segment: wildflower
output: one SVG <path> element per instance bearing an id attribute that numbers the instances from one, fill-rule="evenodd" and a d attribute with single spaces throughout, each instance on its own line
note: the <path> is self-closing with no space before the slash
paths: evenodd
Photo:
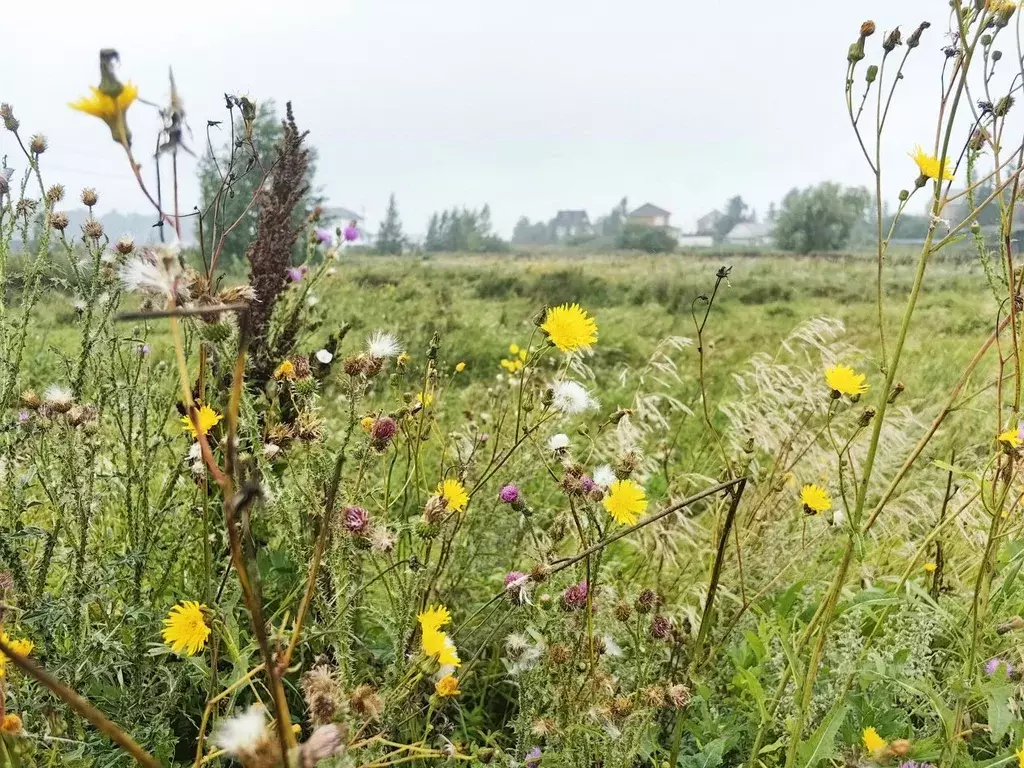
<path id="1" fill-rule="evenodd" d="M 314 233 L 315 240 L 320 244 L 331 245 L 333 242 L 333 234 L 329 229 L 323 228 L 317 228 Z"/>
<path id="2" fill-rule="evenodd" d="M 376 553 L 381 554 L 386 554 L 393 551 L 397 542 L 397 537 L 394 532 L 387 528 L 375 526 L 371 533 L 371 550 Z"/>
<path id="3" fill-rule="evenodd" d="M 923 565 L 923 570 L 929 573 L 934 573 L 937 569 L 937 564 L 933 562 L 928 562 Z"/>
<path id="4" fill-rule="evenodd" d="M 542 752 L 539 746 L 535 746 L 525 755 L 524 764 L 524 768 L 539 768 L 542 760 Z"/>
<path id="5" fill-rule="evenodd" d="M 113 94 L 106 93 L 98 88 L 90 86 L 91 95 L 70 103 L 70 107 L 78 111 L 100 118 L 108 127 L 115 142 L 123 144 L 130 144 L 131 136 L 126 124 L 126 113 L 138 96 L 138 88 L 129 81 L 121 87 L 117 93 Z"/>
<path id="6" fill-rule="evenodd" d="M 519 500 L 520 496 L 519 489 L 513 484 L 508 484 L 499 490 L 499 499 L 502 503 L 513 504 Z"/>
<path id="7" fill-rule="evenodd" d="M 997 657 L 993 657 L 987 661 L 984 668 L 987 675 L 992 676 L 996 674 L 1000 669 L 1004 670 L 1007 677 L 1013 676 L 1015 670 L 1014 666 L 1009 662 Z"/>
<path id="8" fill-rule="evenodd" d="M 1024 768 L 1024 744 L 1022 747 L 1015 752 L 1015 756 L 1017 757 L 1018 761 L 1019 768 Z"/>
<path id="9" fill-rule="evenodd" d="M 1012 449 L 1020 447 L 1022 443 L 1021 432 L 1020 428 L 1011 428 L 999 434 L 997 438 L 998 442 Z"/>
<path id="10" fill-rule="evenodd" d="M 370 525 L 369 515 L 366 509 L 358 506 L 350 506 L 345 508 L 343 518 L 343 525 L 346 530 L 355 535 L 363 535 L 367 533 Z"/>
<path id="11" fill-rule="evenodd" d="M 286 272 L 287 279 L 291 282 L 301 282 L 305 275 L 305 270 L 300 267 L 289 267 Z"/>
<path id="12" fill-rule="evenodd" d="M 393 418 L 386 416 L 382 416 L 374 420 L 370 432 L 371 440 L 374 446 L 379 450 L 383 450 L 394 436 L 397 431 L 397 425 Z"/>
<path id="13" fill-rule="evenodd" d="M 459 373 L 463 372 L 466 368 L 466 363 L 463 361 L 458 362 L 455 367 L 455 373 Z"/>
<path id="14" fill-rule="evenodd" d="M 344 240 L 347 242 L 353 242 L 359 238 L 359 232 L 354 221 L 353 221 L 344 229 L 343 234 Z"/>
<path id="15" fill-rule="evenodd" d="M 556 383 L 553 389 L 552 407 L 556 410 L 570 416 L 579 414 L 598 407 L 598 403 L 583 386 L 574 381 L 568 380 Z"/>
<path id="16" fill-rule="evenodd" d="M 632 525 L 637 522 L 639 514 L 644 512 L 647 506 L 647 501 L 643 487 L 630 479 L 617 480 L 609 486 L 609 492 L 603 500 L 603 506 L 616 522 L 625 525 Z"/>
<path id="17" fill-rule="evenodd" d="M 579 349 L 589 349 L 597 340 L 597 322 L 584 310 L 577 303 L 571 305 L 565 304 L 548 310 L 541 328 L 547 335 L 550 341 L 562 352 L 569 353 Z"/>
<path id="18" fill-rule="evenodd" d="M 514 374 L 520 371 L 524 366 L 524 362 L 516 357 L 511 359 L 502 359 L 500 362 L 500 366 L 510 374 Z"/>
<path id="19" fill-rule="evenodd" d="M 447 479 L 438 485 L 436 493 L 444 499 L 448 508 L 456 512 L 460 512 L 464 510 L 468 504 L 469 498 L 468 494 L 462 483 L 454 479 Z"/>
<path id="20" fill-rule="evenodd" d="M 568 611 L 579 610 L 586 606 L 588 594 L 588 582 L 585 580 L 569 587 L 563 592 L 562 599 L 562 605 L 564 610 Z"/>
<path id="21" fill-rule="evenodd" d="M 309 739 L 300 746 L 301 765 L 306 766 L 316 765 L 320 762 L 336 755 L 343 749 L 343 735 L 338 725 L 332 723 L 328 723 L 315 728 Z"/>
<path id="22" fill-rule="evenodd" d="M 164 642 L 169 645 L 175 653 L 191 656 L 199 652 L 205 644 L 211 632 L 205 621 L 204 612 L 205 607 L 194 601 L 184 601 L 174 606 L 164 621 L 164 627 L 162 634 Z"/>
<path id="23" fill-rule="evenodd" d="M 360 419 L 360 427 L 364 433 L 370 434 L 371 431 L 375 422 L 375 418 L 371 416 L 365 416 Z"/>
<path id="24" fill-rule="evenodd" d="M 406 352 L 402 352 L 396 359 L 396 365 L 400 368 L 404 368 L 408 364 L 411 359 L 411 355 Z"/>
<path id="25" fill-rule="evenodd" d="M 636 602 L 636 607 L 639 613 L 644 614 L 648 614 L 659 606 L 662 602 L 661 596 L 653 590 L 648 588 L 641 591 Z"/>
<path id="26" fill-rule="evenodd" d="M 505 594 L 511 603 L 518 605 L 523 605 L 529 602 L 529 576 L 523 572 L 515 571 L 511 571 L 505 576 L 504 583 Z"/>
<path id="27" fill-rule="evenodd" d="M 367 338 L 366 347 L 367 354 L 372 358 L 387 359 L 398 356 L 402 351 L 398 339 L 391 333 L 381 330 L 376 330 Z"/>
<path id="28" fill-rule="evenodd" d="M 365 684 L 361 684 L 355 688 L 349 698 L 349 708 L 351 712 L 359 716 L 365 720 L 370 721 L 378 719 L 384 708 L 383 700 L 375 687 Z"/>
<path id="29" fill-rule="evenodd" d="M 800 498 L 805 513 L 809 515 L 813 515 L 825 512 L 831 509 L 831 500 L 827 491 L 823 488 L 814 484 L 806 484 L 801 488 Z"/>
<path id="30" fill-rule="evenodd" d="M 423 631 L 436 630 L 451 623 L 451 614 L 448 608 L 442 604 L 435 607 L 429 607 L 424 611 L 417 615 L 417 619 Z"/>
<path id="31" fill-rule="evenodd" d="M 946 158 L 945 162 L 940 169 L 939 159 L 935 155 L 930 155 L 918 144 L 911 156 L 918 167 L 920 173 L 919 180 L 933 179 L 947 181 L 951 181 L 955 178 L 950 165 L 950 159 Z"/>
<path id="32" fill-rule="evenodd" d="M 416 396 L 416 400 L 419 405 L 424 408 L 431 406 L 434 402 L 434 398 L 432 394 L 421 390 Z"/>
<path id="33" fill-rule="evenodd" d="M 656 615 L 653 619 L 650 631 L 651 636 L 656 639 L 665 639 L 670 635 L 672 628 L 672 623 L 667 617 Z"/>
<path id="34" fill-rule="evenodd" d="M 0 733 L 6 733 L 14 735 L 20 735 L 23 731 L 23 724 L 21 718 L 17 715 L 12 713 L 8 713 L 0 721 Z"/>
<path id="35" fill-rule="evenodd" d="M 22 638 L 17 640 L 12 638 L 4 631 L 0 629 L 0 641 L 14 652 L 24 657 L 29 655 L 35 645 L 30 640 Z M 0 679 L 4 678 L 6 674 L 6 664 L 10 659 L 0 650 Z"/>
<path id="36" fill-rule="evenodd" d="M 596 468 L 593 473 L 593 481 L 598 487 L 606 489 L 610 487 L 617 479 L 615 474 L 610 465 L 605 464 Z"/>
<path id="37" fill-rule="evenodd" d="M 673 706 L 677 709 L 684 709 L 689 705 L 692 700 L 692 693 L 686 685 L 682 684 L 676 684 L 671 686 L 667 690 L 667 695 Z"/>
<path id="38" fill-rule="evenodd" d="M 258 751 L 268 739 L 265 714 L 264 709 L 259 705 L 252 705 L 244 712 L 222 721 L 210 740 L 219 748 L 236 757 L 252 755 Z"/>
<path id="39" fill-rule="evenodd" d="M 862 737 L 862 741 L 865 748 L 869 753 L 873 755 L 881 753 L 887 746 L 887 742 L 880 736 L 874 727 L 868 727 L 863 730 Z"/>
<path id="40" fill-rule="evenodd" d="M 183 302 L 188 299 L 188 291 L 184 284 L 184 275 L 179 258 L 179 245 L 174 244 L 164 247 L 146 249 L 140 254 L 126 262 L 121 268 L 120 277 L 127 290 L 163 296 L 173 301 Z"/>
<path id="41" fill-rule="evenodd" d="M 437 629 L 423 629 L 422 636 L 422 645 L 423 653 L 434 658 L 443 666 L 459 667 L 461 663 L 455 646 L 446 633 Z"/>
<path id="42" fill-rule="evenodd" d="M 19 411 L 18 418 L 19 423 L 24 424 L 28 422 L 30 418 L 30 414 L 26 411 Z"/>
<path id="43" fill-rule="evenodd" d="M 457 678 L 451 674 L 447 674 L 440 678 L 435 684 L 435 693 L 440 697 L 452 697 L 460 695 L 459 682 Z"/>
<path id="44" fill-rule="evenodd" d="M 194 437 L 198 437 L 200 434 L 204 436 L 223 419 L 223 415 L 207 405 L 203 405 L 196 410 L 196 423 L 194 424 L 190 415 L 183 416 L 180 421 L 182 425 L 183 431 L 187 431 Z"/>
<path id="45" fill-rule="evenodd" d="M 73 396 L 70 390 L 64 387 L 55 384 L 50 386 L 44 391 L 42 404 L 48 409 L 60 413 L 66 413 L 73 406 Z"/>
<path id="46" fill-rule="evenodd" d="M 853 397 L 858 396 L 866 392 L 868 388 L 864 374 L 856 374 L 849 366 L 837 365 L 826 369 L 825 374 L 826 382 L 832 391 L 832 396 L 837 399 L 843 395 Z"/>
<path id="47" fill-rule="evenodd" d="M 294 381 L 296 377 L 295 368 L 294 364 L 289 360 L 284 360 L 273 372 L 273 379 L 280 380 Z"/>
<path id="48" fill-rule="evenodd" d="M 551 451 L 558 453 L 565 451 L 569 445 L 569 437 L 563 433 L 558 433 L 550 437 L 548 441 L 548 446 Z"/>
<path id="49" fill-rule="evenodd" d="M 326 349 L 321 349 L 315 353 L 315 359 L 323 365 L 328 365 L 333 360 L 334 356 L 331 352 Z"/>

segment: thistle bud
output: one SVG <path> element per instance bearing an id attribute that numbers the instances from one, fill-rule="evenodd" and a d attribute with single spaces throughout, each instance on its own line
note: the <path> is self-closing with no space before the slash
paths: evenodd
<path id="1" fill-rule="evenodd" d="M 924 20 L 908 38 L 906 42 L 907 47 L 912 49 L 918 47 L 923 32 L 931 26 L 930 22 Z"/>
<path id="2" fill-rule="evenodd" d="M 546 304 L 540 311 L 536 313 L 532 319 L 534 326 L 539 327 L 543 325 L 546 320 L 546 318 L 549 308 Z"/>
<path id="3" fill-rule="evenodd" d="M 895 401 L 904 390 L 905 386 L 903 383 L 898 381 L 895 384 L 887 399 L 887 403 L 891 404 Z"/>
<path id="4" fill-rule="evenodd" d="M 998 117 L 1003 117 L 1008 113 L 1014 102 L 1012 96 L 1006 95 L 999 99 L 994 106 L 993 110 L 993 114 Z"/>
<path id="5" fill-rule="evenodd" d="M 48 147 L 48 142 L 45 136 L 41 134 L 35 134 L 30 138 L 29 147 L 30 151 L 35 155 L 39 155 L 45 152 Z"/>
<path id="6" fill-rule="evenodd" d="M 440 521 L 447 509 L 447 503 L 443 496 L 435 494 L 428 499 L 423 510 L 423 520 L 429 524 L 433 524 Z"/>
<path id="7" fill-rule="evenodd" d="M 902 44 L 902 36 L 899 27 L 895 27 L 885 38 L 883 44 L 883 49 L 887 54 L 892 52 L 897 47 Z"/>
<path id="8" fill-rule="evenodd" d="M 65 192 L 64 186 L 60 184 L 55 184 L 46 190 L 46 200 L 52 204 L 60 201 L 64 198 Z"/>
<path id="9" fill-rule="evenodd" d="M 860 37 L 865 38 L 871 36 L 876 31 L 876 26 L 873 20 L 868 20 L 863 22 L 860 28 Z"/>
<path id="10" fill-rule="evenodd" d="M 4 128 L 12 132 L 16 132 L 20 125 L 19 121 L 14 117 L 13 109 L 10 104 L 4 103 L 0 105 L 0 118 L 3 122 Z"/>
<path id="11" fill-rule="evenodd" d="M 864 38 L 860 38 L 849 46 L 847 59 L 850 64 L 855 64 L 865 58 L 864 47 Z"/>
<path id="12" fill-rule="evenodd" d="M 650 589 L 644 589 L 637 598 L 636 604 L 636 608 L 639 613 L 644 614 L 650 613 L 658 607 L 661 603 L 661 599 L 655 591 Z"/>
<path id="13" fill-rule="evenodd" d="M 872 407 L 866 407 L 859 420 L 859 425 L 862 427 L 867 427 L 876 415 L 876 409 Z"/>
<path id="14" fill-rule="evenodd" d="M 440 525 L 437 523 L 432 523 L 425 520 L 420 520 L 416 526 L 415 532 L 418 537 L 425 540 L 429 540 L 435 538 L 440 532 Z"/>
<path id="15" fill-rule="evenodd" d="M 89 238 L 97 240 L 103 237 L 104 231 L 102 223 L 96 219 L 90 218 L 85 223 L 82 228 L 84 235 Z"/>
<path id="16" fill-rule="evenodd" d="M 21 404 L 28 409 L 35 410 L 39 408 L 42 404 L 42 399 L 32 390 L 25 390 L 20 397 Z"/>
<path id="17" fill-rule="evenodd" d="M 656 615 L 653 620 L 650 631 L 651 637 L 657 639 L 664 639 L 668 637 L 672 630 L 672 623 L 666 616 Z"/>
<path id="18" fill-rule="evenodd" d="M 629 603 L 624 600 L 620 600 L 616 605 L 614 611 L 616 619 L 622 622 L 626 622 L 632 617 L 632 608 Z"/>
<path id="19" fill-rule="evenodd" d="M 991 58 L 993 62 L 997 62 L 1001 60 L 1002 56 L 1002 52 L 999 50 L 994 50 L 991 54 Z"/>
<path id="20" fill-rule="evenodd" d="M 135 245 L 131 236 L 127 235 L 123 235 L 116 241 L 115 248 L 116 252 L 121 255 L 129 255 L 134 251 Z"/>
<path id="21" fill-rule="evenodd" d="M 639 467 L 642 460 L 640 455 L 634 451 L 627 451 L 618 457 L 613 467 L 613 471 L 617 478 L 621 480 L 628 479 Z"/>
<path id="22" fill-rule="evenodd" d="M 81 194 L 81 200 L 82 204 L 88 207 L 92 207 L 96 205 L 98 201 L 98 195 L 95 189 L 91 188 L 84 188 Z"/>

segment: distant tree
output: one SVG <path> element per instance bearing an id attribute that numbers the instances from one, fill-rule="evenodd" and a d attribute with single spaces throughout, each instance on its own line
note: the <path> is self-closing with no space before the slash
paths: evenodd
<path id="1" fill-rule="evenodd" d="M 376 252 L 387 255 L 401 255 L 406 242 L 398 212 L 395 195 L 392 192 L 384 221 L 381 222 L 376 241 Z"/>
<path id="2" fill-rule="evenodd" d="M 637 250 L 649 253 L 665 253 L 674 251 L 678 243 L 671 233 L 664 228 L 652 227 L 641 224 L 626 223 L 616 239 L 616 246 L 623 250 Z"/>
<path id="3" fill-rule="evenodd" d="M 741 196 L 737 195 L 729 199 L 726 204 L 722 215 L 714 226 L 714 231 L 715 239 L 720 241 L 738 224 L 742 222 L 752 220 L 748 214 L 749 208 Z"/>
<path id="4" fill-rule="evenodd" d="M 993 199 L 990 203 L 982 208 L 975 217 L 979 225 L 985 226 L 1000 225 L 1002 222 L 998 199 Z M 973 194 L 974 204 L 978 205 L 991 196 L 995 189 L 994 182 L 990 179 L 979 184 Z M 959 220 L 965 219 L 972 213 L 973 209 L 965 194 L 957 207 L 955 218 Z"/>
<path id="5" fill-rule="evenodd" d="M 509 248 L 509 244 L 490 231 L 490 208 L 486 205 L 481 209 L 454 208 L 431 216 L 424 248 L 428 252 L 506 252 Z"/>
<path id="6" fill-rule="evenodd" d="M 259 103 L 252 129 L 252 145 L 258 154 L 259 164 L 252 158 L 252 150 L 246 142 L 235 148 L 235 178 L 214 207 L 213 202 L 223 183 L 222 174 L 226 173 L 230 163 L 231 145 L 224 145 L 214 153 L 209 150 L 201 157 L 198 166 L 201 202 L 200 210 L 205 212 L 202 223 L 202 242 L 205 253 L 209 256 L 222 233 L 241 217 L 241 221 L 226 237 L 220 263 L 225 266 L 241 261 L 255 236 L 259 210 L 256 204 L 249 206 L 263 176 L 259 163 L 270 168 L 274 160 L 274 147 L 282 133 L 282 127 L 273 100 Z M 295 210 L 295 227 L 301 226 L 304 217 L 321 199 L 314 187 L 316 152 L 311 148 L 307 176 L 308 192 L 306 198 Z M 235 138 L 245 135 L 240 116 L 235 127 Z M 197 222 L 196 236 L 199 241 L 199 227 Z"/>
<path id="7" fill-rule="evenodd" d="M 532 223 L 528 217 L 522 216 L 517 222 L 513 231 L 512 243 L 518 245 L 544 245 L 553 241 L 550 223 L 539 221 Z"/>
<path id="8" fill-rule="evenodd" d="M 896 222 L 892 235 L 893 239 L 924 240 L 927 236 L 931 221 L 930 216 L 926 215 L 915 215 L 904 212 Z M 883 236 L 888 234 L 893 224 L 893 215 L 883 216 Z"/>
<path id="9" fill-rule="evenodd" d="M 595 229 L 602 237 L 618 237 L 624 227 L 628 214 L 628 202 L 626 197 L 623 197 L 607 216 L 601 217 L 597 220 Z"/>
<path id="10" fill-rule="evenodd" d="M 855 227 L 863 220 L 872 195 L 863 187 L 844 187 L 832 182 L 826 182 L 803 190 L 793 189 L 784 198 L 775 223 L 774 236 L 777 245 L 784 250 L 806 253 L 841 249 L 846 246 Z"/>

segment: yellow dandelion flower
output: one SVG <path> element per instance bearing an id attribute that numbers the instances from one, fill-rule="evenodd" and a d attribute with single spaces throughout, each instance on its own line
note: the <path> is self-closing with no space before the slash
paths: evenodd
<path id="1" fill-rule="evenodd" d="M 867 391 L 868 386 L 865 381 L 866 377 L 864 374 L 856 374 L 850 366 L 838 365 L 825 369 L 826 382 L 835 397 L 842 395 L 853 396 L 861 395 Z"/>
<path id="2" fill-rule="evenodd" d="M 136 99 L 138 95 L 138 87 L 128 81 L 123 87 L 121 91 L 116 97 L 105 93 L 95 87 L 90 86 L 91 94 L 68 104 L 73 109 L 99 118 L 105 122 L 110 130 L 113 140 L 119 143 L 130 143 L 130 133 L 127 128 L 126 121 L 126 114 L 128 109 Z"/>
<path id="3" fill-rule="evenodd" d="M 941 168 L 937 157 L 929 154 L 918 144 L 910 155 L 919 168 L 920 175 L 926 178 L 950 181 L 954 180 L 954 175 L 950 165 L 950 159 L 947 157 L 945 162 Z"/>
<path id="4" fill-rule="evenodd" d="M 289 360 L 285 360 L 273 371 L 273 378 L 279 380 L 285 380 L 292 381 L 296 379 L 295 365 Z"/>
<path id="5" fill-rule="evenodd" d="M 368 415 L 361 418 L 360 422 L 360 428 L 366 433 L 370 433 L 372 429 L 375 422 L 374 417 Z"/>
<path id="6" fill-rule="evenodd" d="M 452 697 L 460 695 L 459 682 L 455 676 L 449 674 L 444 676 L 435 683 L 435 693 L 440 697 Z"/>
<path id="7" fill-rule="evenodd" d="M 463 511 L 467 506 L 469 499 L 468 493 L 462 483 L 454 479 L 446 479 L 437 486 L 436 493 L 444 498 L 447 504 L 447 508 L 454 511 L 459 512 Z"/>
<path id="8" fill-rule="evenodd" d="M 0 732 L 12 734 L 21 734 L 23 730 L 23 724 L 21 719 L 18 715 L 11 713 L 5 715 L 0 723 Z"/>
<path id="9" fill-rule="evenodd" d="M 430 406 L 434 403 L 434 398 L 432 394 L 428 392 L 420 391 L 416 396 L 417 403 L 418 403 L 425 408 Z"/>
<path id="10" fill-rule="evenodd" d="M 176 653 L 191 656 L 199 652 L 204 646 L 211 632 L 205 620 L 203 611 L 205 607 L 194 601 L 184 601 L 173 607 L 163 623 L 162 637 L 164 641 Z"/>
<path id="11" fill-rule="evenodd" d="M 451 615 L 449 609 L 443 605 L 429 607 L 423 612 L 417 615 L 417 619 L 421 627 L 422 631 L 437 630 L 451 623 Z"/>
<path id="12" fill-rule="evenodd" d="M 925 571 L 928 573 L 934 573 L 937 569 L 937 564 L 933 562 L 928 562 L 923 565 L 924 572 Z"/>
<path id="13" fill-rule="evenodd" d="M 463 372 L 466 368 L 466 364 L 464 361 L 460 361 L 455 367 L 455 373 L 459 373 Z"/>
<path id="14" fill-rule="evenodd" d="M 1011 448 L 1015 449 L 1021 446 L 1022 442 L 1020 434 L 1021 430 L 1018 428 L 1011 428 L 999 434 L 997 438 L 998 442 L 1003 444 Z"/>
<path id="15" fill-rule="evenodd" d="M 629 479 L 613 481 L 603 500 L 603 506 L 616 522 L 625 525 L 632 525 L 637 522 L 639 514 L 644 512 L 647 506 L 647 501 L 644 489 L 637 483 Z"/>
<path id="16" fill-rule="evenodd" d="M 509 350 L 509 354 L 514 356 L 520 354 L 520 347 L 516 344 L 511 344 L 508 349 Z"/>
<path id="17" fill-rule="evenodd" d="M 13 651 L 21 656 L 28 656 L 31 652 L 34 646 L 32 642 L 26 639 L 17 639 L 12 638 L 5 632 L 0 629 L 0 640 Z M 0 679 L 4 678 L 6 674 L 6 668 L 9 658 L 0 650 Z"/>
<path id="18" fill-rule="evenodd" d="M 579 349 L 587 349 L 597 342 L 598 330 L 595 319 L 576 303 L 562 305 L 548 310 L 541 328 L 547 335 L 550 341 L 562 352 L 569 353 Z"/>
<path id="19" fill-rule="evenodd" d="M 406 352 L 401 352 L 396 359 L 396 364 L 399 369 L 404 368 L 408 364 L 411 359 L 411 355 Z"/>
<path id="20" fill-rule="evenodd" d="M 422 634 L 422 648 L 424 655 L 435 658 L 443 666 L 457 667 L 461 665 L 461 661 L 458 655 L 456 647 L 446 633 L 436 629 L 426 629 Z"/>
<path id="21" fill-rule="evenodd" d="M 832 505 L 830 496 L 826 490 L 820 486 L 813 484 L 805 484 L 802 488 L 800 494 L 800 500 L 803 506 L 804 510 L 807 514 L 818 514 L 830 510 Z"/>
<path id="22" fill-rule="evenodd" d="M 1018 768 L 1024 768 L 1024 744 L 1022 747 L 1015 752 L 1018 762 Z"/>
<path id="23" fill-rule="evenodd" d="M 502 359 L 500 362 L 500 366 L 507 371 L 512 374 L 516 373 L 524 367 L 523 361 L 517 358 L 511 359 Z"/>
<path id="24" fill-rule="evenodd" d="M 867 727 L 862 734 L 862 741 L 865 748 L 869 753 L 874 754 L 879 753 L 887 747 L 887 743 L 878 733 L 874 727 Z"/>
<path id="25" fill-rule="evenodd" d="M 199 434 L 205 435 L 224 418 L 223 416 L 208 406 L 204 405 L 197 410 L 198 432 L 189 415 L 187 415 L 181 418 L 180 422 L 184 431 L 190 432 L 193 437 L 198 437 Z"/>

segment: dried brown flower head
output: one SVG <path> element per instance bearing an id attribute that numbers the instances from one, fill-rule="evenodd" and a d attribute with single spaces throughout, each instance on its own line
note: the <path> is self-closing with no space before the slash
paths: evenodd
<path id="1" fill-rule="evenodd" d="M 384 710 L 384 703 L 376 688 L 366 684 L 361 684 L 354 689 L 349 698 L 349 709 L 355 715 L 365 721 L 377 721 Z"/>
<path id="2" fill-rule="evenodd" d="M 82 190 L 81 199 L 82 204 L 88 207 L 92 207 L 96 205 L 98 201 L 98 194 L 94 188 L 86 188 Z"/>

